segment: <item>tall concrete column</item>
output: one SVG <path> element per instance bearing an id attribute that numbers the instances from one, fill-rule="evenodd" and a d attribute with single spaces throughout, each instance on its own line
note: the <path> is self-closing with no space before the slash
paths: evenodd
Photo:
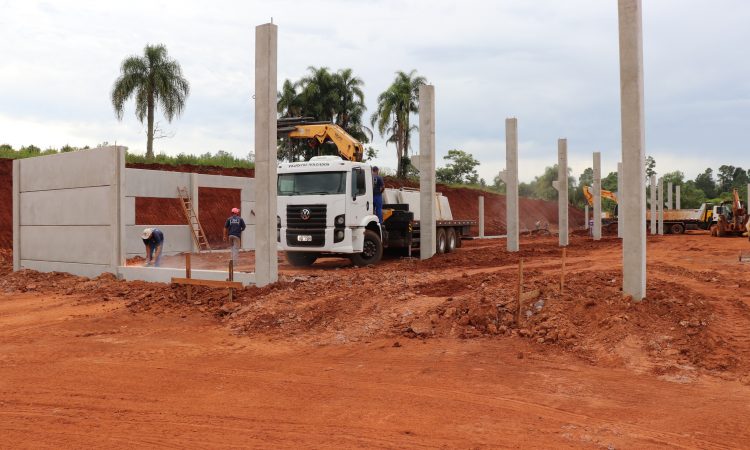
<path id="1" fill-rule="evenodd" d="M 593 209 L 592 213 L 593 221 L 593 231 L 592 235 L 594 240 L 600 240 L 602 235 L 601 222 L 601 162 L 601 152 L 593 152 Z"/>
<path id="2" fill-rule="evenodd" d="M 587 203 L 584 207 L 585 222 L 584 229 L 587 230 L 589 229 L 589 207 Z"/>
<path id="3" fill-rule="evenodd" d="M 435 182 L 435 96 L 434 85 L 421 85 L 419 89 L 419 123 L 420 145 L 419 170 L 420 176 L 420 258 L 424 260 L 432 257 L 436 251 L 436 235 L 435 202 L 436 189 Z"/>
<path id="4" fill-rule="evenodd" d="M 678 185 L 674 187 L 675 191 L 675 209 L 679 210 L 680 208 L 681 210 L 681 187 L 682 186 Z"/>
<path id="5" fill-rule="evenodd" d="M 651 174 L 650 181 L 650 234 L 653 235 L 657 234 L 657 218 L 658 220 L 657 211 L 657 189 L 656 176 Z"/>
<path id="6" fill-rule="evenodd" d="M 479 235 L 480 239 L 485 237 L 485 215 L 484 200 L 484 196 L 479 196 L 478 200 L 479 204 L 479 212 L 478 221 Z"/>
<path id="7" fill-rule="evenodd" d="M 568 181 L 567 158 L 567 139 L 558 139 L 558 180 L 553 181 L 553 186 L 558 192 L 558 224 L 559 246 L 568 246 Z"/>
<path id="8" fill-rule="evenodd" d="M 617 179 L 618 177 L 617 186 L 617 193 L 618 203 L 616 206 L 618 213 L 618 238 L 622 238 L 622 235 L 624 227 L 625 216 L 620 214 L 620 206 L 619 202 L 623 191 L 622 187 L 623 171 L 623 164 L 620 162 L 618 162 L 617 169 Z"/>
<path id="9" fill-rule="evenodd" d="M 12 217 L 13 259 L 13 270 L 16 271 L 20 270 L 21 255 L 20 250 L 21 247 L 20 242 L 21 237 L 20 232 L 20 180 L 21 172 L 20 167 L 22 160 L 16 159 L 12 161 Z"/>
<path id="10" fill-rule="evenodd" d="M 673 182 L 668 182 L 667 187 L 667 204 L 666 209 L 669 210 L 673 209 L 673 204 L 674 206 L 673 199 L 673 190 L 674 190 L 673 186 Z"/>
<path id="11" fill-rule="evenodd" d="M 506 185 L 506 243 L 508 252 L 519 252 L 519 217 L 518 168 L 518 145 L 517 122 L 517 118 L 507 118 L 505 122 L 506 150 L 506 169 L 499 174 Z"/>
<path id="12" fill-rule="evenodd" d="M 658 178 L 657 195 L 657 215 L 658 219 L 657 226 L 657 232 L 660 236 L 664 234 L 664 182 L 662 177 Z"/>
<path id="13" fill-rule="evenodd" d="M 622 136 L 623 190 L 619 212 L 626 220 L 623 224 L 623 295 L 629 295 L 636 301 L 642 300 L 646 294 L 646 234 L 645 211 L 646 204 L 644 180 L 645 174 L 644 96 L 642 33 L 642 9 L 641 0 L 618 0 L 619 43 L 620 51 L 621 119 Z"/>
<path id="14" fill-rule="evenodd" d="M 259 287 L 276 282 L 278 278 L 277 223 L 277 146 L 277 38 L 278 26 L 268 23 L 256 27 L 255 63 L 255 139 L 256 237 L 255 265 L 256 283 Z"/>

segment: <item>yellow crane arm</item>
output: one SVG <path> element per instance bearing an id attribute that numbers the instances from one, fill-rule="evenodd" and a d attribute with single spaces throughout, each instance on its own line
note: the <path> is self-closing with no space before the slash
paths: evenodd
<path id="1" fill-rule="evenodd" d="M 593 206 L 593 194 L 588 186 L 584 185 L 582 189 L 585 197 L 590 206 Z M 601 189 L 601 196 L 608 199 L 618 203 L 616 194 L 612 192 L 607 190 Z"/>
<path id="2" fill-rule="evenodd" d="M 323 123 L 307 124 L 295 125 L 293 130 L 289 131 L 287 137 L 297 139 L 314 139 L 320 144 L 330 141 L 335 144 L 341 157 L 349 161 L 362 162 L 364 152 L 362 144 L 337 125 L 329 123 L 327 124 Z"/>

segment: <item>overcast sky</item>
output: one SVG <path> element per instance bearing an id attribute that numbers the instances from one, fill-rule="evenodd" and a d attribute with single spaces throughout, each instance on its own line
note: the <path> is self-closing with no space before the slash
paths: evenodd
<path id="1" fill-rule="evenodd" d="M 225 150 L 245 158 L 253 149 L 254 27 L 271 20 L 279 26 L 278 70 L 279 87 L 285 78 L 297 80 L 310 65 L 336 69 L 350 67 L 364 82 L 368 117 L 374 109 L 377 95 L 392 82 L 395 70 L 416 70 L 436 86 L 437 165 L 450 148 L 466 150 L 481 161 L 480 175 L 489 181 L 504 167 L 504 118 L 519 118 L 520 178 L 526 182 L 556 162 L 557 138 L 568 138 L 570 166 L 576 176 L 591 163 L 591 152 L 602 151 L 604 173 L 615 170 L 620 153 L 619 80 L 616 0 L 405 1 L 401 0 L 333 1 L 84 1 L 0 1 L 0 143 L 49 147 L 94 145 L 106 141 L 128 146 L 131 152 L 145 152 L 145 128 L 136 120 L 131 100 L 122 123 L 116 120 L 110 101 L 110 90 L 125 56 L 140 54 L 146 43 L 164 43 L 192 85 L 184 116 L 169 124 L 161 117 L 161 126 L 175 137 L 156 141 L 155 151 L 170 154 Z M 748 119 L 750 115 L 750 58 L 746 55 L 750 36 L 750 2 L 743 0 L 644 0 L 646 152 L 656 158 L 658 172 L 682 170 L 691 178 L 705 168 L 728 164 L 750 167 Z M 378 165 L 396 168 L 395 149 L 377 138 Z"/>

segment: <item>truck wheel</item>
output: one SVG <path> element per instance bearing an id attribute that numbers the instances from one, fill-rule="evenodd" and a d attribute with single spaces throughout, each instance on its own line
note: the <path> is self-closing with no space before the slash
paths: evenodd
<path id="1" fill-rule="evenodd" d="M 315 262 L 318 257 L 318 253 L 286 251 L 286 257 L 287 261 L 294 267 L 307 267 L 311 265 Z"/>
<path id="2" fill-rule="evenodd" d="M 447 238 L 445 230 L 442 228 L 437 229 L 436 242 L 436 254 L 442 254 L 446 253 L 447 245 Z"/>
<path id="3" fill-rule="evenodd" d="M 675 223 L 670 226 L 669 230 L 670 234 L 683 234 L 685 230 L 684 226 L 683 225 L 679 223 Z"/>
<path id="4" fill-rule="evenodd" d="M 457 236 L 454 228 L 449 228 L 447 232 L 447 237 L 446 235 L 447 242 L 446 251 L 447 253 L 451 253 L 455 251 L 457 247 Z"/>
<path id="5" fill-rule="evenodd" d="M 383 252 L 382 242 L 378 234 L 370 230 L 365 230 L 363 249 L 363 253 L 353 254 L 350 257 L 353 264 L 360 267 L 377 264 L 381 260 Z"/>

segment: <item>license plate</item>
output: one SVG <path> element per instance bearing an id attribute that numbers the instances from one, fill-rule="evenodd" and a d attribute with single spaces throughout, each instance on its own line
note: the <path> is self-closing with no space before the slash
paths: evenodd
<path id="1" fill-rule="evenodd" d="M 310 235 L 298 235 L 297 237 L 297 241 L 300 242 L 311 242 L 312 240 L 312 236 Z"/>

